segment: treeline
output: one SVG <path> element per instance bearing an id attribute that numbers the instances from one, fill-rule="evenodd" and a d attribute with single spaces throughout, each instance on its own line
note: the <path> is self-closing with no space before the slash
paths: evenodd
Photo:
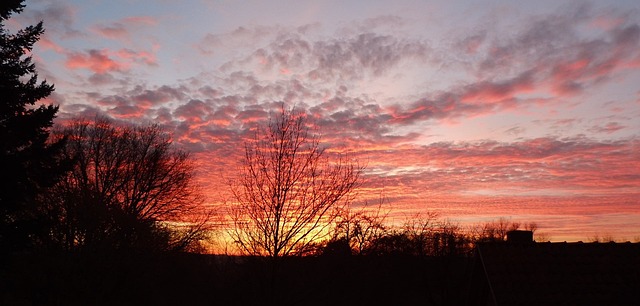
<path id="1" fill-rule="evenodd" d="M 428 213 L 422 216 L 418 215 L 406 221 L 399 227 L 392 227 L 385 225 L 384 218 L 378 209 L 370 212 L 359 211 L 353 214 L 345 214 L 345 218 L 341 219 L 331 237 L 327 242 L 315 244 L 308 253 L 316 255 L 369 255 L 378 256 L 395 255 L 425 257 L 441 257 L 445 256 L 462 257 L 472 256 L 475 247 L 478 243 L 489 242 L 501 242 L 506 241 L 508 232 L 518 230 L 537 231 L 537 223 L 527 223 L 513 222 L 506 218 L 502 218 L 468 227 L 462 227 L 448 220 L 443 220 L 434 213 Z M 547 238 L 544 234 L 538 240 Z"/>

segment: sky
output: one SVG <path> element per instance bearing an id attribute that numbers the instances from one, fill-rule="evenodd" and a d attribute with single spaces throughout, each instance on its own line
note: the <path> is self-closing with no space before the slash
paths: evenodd
<path id="1" fill-rule="evenodd" d="M 396 224 L 432 211 L 462 227 L 503 218 L 516 222 L 534 222 L 551 241 L 587 241 L 599 235 L 622 241 L 640 240 L 640 12 L 638 1 L 315 1 L 27 0 L 25 11 L 7 21 L 13 30 L 43 20 L 46 31 L 32 52 L 40 78 L 55 84 L 56 91 L 44 102 L 59 105 L 58 123 L 71 118 L 100 115 L 138 124 L 158 123 L 172 134 L 176 145 L 192 153 L 208 204 L 223 208 L 231 201 L 228 182 L 236 175 L 244 144 L 255 125 L 265 122 L 283 103 L 307 114 L 330 154 L 344 152 L 366 166 L 355 206 L 384 201 L 388 222 Z"/>

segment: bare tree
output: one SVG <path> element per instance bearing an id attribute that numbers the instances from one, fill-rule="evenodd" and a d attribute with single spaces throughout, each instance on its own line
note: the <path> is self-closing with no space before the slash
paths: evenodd
<path id="1" fill-rule="evenodd" d="M 188 250 L 194 247 L 206 232 L 209 213 L 202 206 L 202 196 L 194 183 L 193 168 L 187 153 L 174 148 L 168 135 L 155 125 L 142 127 L 118 126 L 104 118 L 96 118 L 93 122 L 77 120 L 58 133 L 69 139 L 64 152 L 75 161 L 73 170 L 50 191 L 47 201 L 57 224 L 51 235 L 67 249 L 94 248 L 118 249 L 123 248 L 141 248 L 165 250 Z"/>
<path id="2" fill-rule="evenodd" d="M 538 227 L 537 223 L 533 222 L 527 222 L 523 223 L 517 222 L 511 222 L 508 218 L 500 217 L 499 219 L 487 222 L 486 223 L 477 225 L 471 228 L 470 233 L 474 240 L 479 242 L 494 241 L 506 241 L 508 232 L 516 230 L 523 229 L 534 233 L 537 231 Z"/>
<path id="3" fill-rule="evenodd" d="M 387 227 L 384 223 L 388 213 L 382 211 L 382 205 L 384 202 L 384 198 L 380 197 L 377 206 L 369 210 L 366 204 L 358 209 L 347 206 L 338 216 L 331 240 L 327 245 L 329 248 L 336 247 L 341 243 L 345 245 L 344 248 L 356 255 L 366 255 L 376 249 L 376 244 L 380 238 L 387 234 Z"/>
<path id="4" fill-rule="evenodd" d="M 431 255 L 435 255 L 437 250 L 437 245 L 433 243 L 435 234 L 438 233 L 438 229 L 440 222 L 438 213 L 429 211 L 424 214 L 417 214 L 406 220 L 403 226 L 403 233 L 411 243 L 413 251 L 417 256 Z"/>
<path id="5" fill-rule="evenodd" d="M 245 153 L 239 179 L 231 183 L 231 189 L 237 203 L 232 208 L 231 215 L 234 227 L 229 233 L 242 251 L 250 254 L 277 257 L 304 253 L 311 243 L 328 235 L 328 228 L 334 221 L 340 208 L 348 201 L 358 182 L 361 169 L 357 164 L 343 157 L 330 161 L 320 146 L 320 139 L 316 134 L 311 134 L 304 114 L 283 108 L 280 113 L 270 120 L 267 126 L 257 128 L 253 141 L 245 143 Z"/>

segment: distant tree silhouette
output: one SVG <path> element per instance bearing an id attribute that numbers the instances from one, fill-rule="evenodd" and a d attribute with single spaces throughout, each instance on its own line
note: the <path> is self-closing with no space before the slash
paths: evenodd
<path id="1" fill-rule="evenodd" d="M 268 126 L 257 128 L 253 141 L 245 144 L 245 153 L 239 178 L 230 185 L 237 204 L 230 210 L 234 225 L 230 233 L 242 251 L 250 254 L 277 257 L 304 253 L 313 242 L 328 235 L 328 228 L 336 218 L 339 210 L 349 198 L 358 182 L 361 168 L 344 157 L 331 162 L 321 147 L 319 137 L 310 133 L 303 114 L 283 108 L 280 113 L 269 121 Z"/>
<path id="2" fill-rule="evenodd" d="M 538 227 L 536 223 L 532 222 L 523 223 L 510 221 L 505 217 L 472 226 L 465 230 L 457 224 L 448 220 L 441 219 L 437 213 L 429 212 L 425 214 L 417 214 L 407 219 L 401 227 L 395 227 L 384 224 L 384 218 L 380 218 L 379 212 L 368 213 L 364 211 L 349 212 L 345 209 L 339 217 L 331 239 L 323 244 L 319 244 L 313 254 L 334 255 L 347 255 L 351 254 L 384 256 L 389 255 L 396 255 L 420 257 L 468 257 L 473 256 L 474 247 L 479 243 L 488 242 L 501 242 L 507 240 L 507 232 L 522 228 L 528 231 L 535 232 Z M 547 241 L 549 236 L 542 234 L 537 241 Z"/>
<path id="3" fill-rule="evenodd" d="M 382 210 L 383 199 L 381 198 L 377 207 L 372 210 L 366 210 L 365 205 L 359 209 L 352 208 L 347 206 L 338 216 L 331 240 L 327 244 L 327 248 L 325 251 L 335 252 L 329 250 L 349 249 L 353 255 L 365 255 L 370 254 L 377 248 L 376 243 L 379 242 L 379 238 L 384 237 L 387 233 L 387 226 L 384 224 L 386 216 Z M 346 244 L 346 246 L 341 246 L 341 244 Z"/>
<path id="4" fill-rule="evenodd" d="M 377 235 L 369 235 L 367 239 L 364 239 L 366 247 L 361 254 L 366 255 L 397 255 L 421 257 L 455 257 L 471 255 L 474 241 L 471 236 L 467 235 L 458 225 L 447 220 L 440 220 L 437 214 L 433 213 L 428 213 L 425 215 L 417 215 L 409 218 L 401 228 L 387 228 L 383 231 L 378 231 Z"/>
<path id="5" fill-rule="evenodd" d="M 22 12 L 24 5 L 22 0 L 3 0 L 0 4 L 0 179 L 0 246 L 0 252 L 23 249 L 38 244 L 41 239 L 49 233 L 46 215 L 36 200 L 37 195 L 45 188 L 53 184 L 64 171 L 64 163 L 59 158 L 63 140 L 53 143 L 48 142 L 50 129 L 58 110 L 58 106 L 48 105 L 35 106 L 37 102 L 51 94 L 55 88 L 45 81 L 39 82 L 35 66 L 30 55 L 33 45 L 44 31 L 42 22 L 22 29 L 13 35 L 5 28 L 5 21 L 14 13 Z"/>
<path id="6" fill-rule="evenodd" d="M 535 232 L 537 229 L 537 224 L 533 222 L 522 224 L 518 222 L 511 222 L 506 218 L 502 217 L 497 220 L 490 221 L 476 226 L 471 230 L 471 234 L 476 242 L 506 241 L 508 231 L 517 230 L 521 228 Z"/>
<path id="7" fill-rule="evenodd" d="M 438 214 L 434 212 L 428 212 L 423 215 L 419 214 L 405 221 L 402 231 L 402 234 L 406 236 L 411 246 L 412 253 L 417 256 L 436 255 L 440 242 L 434 239 L 437 234 L 440 221 L 438 219 Z"/>
<path id="8" fill-rule="evenodd" d="M 589 240 L 587 241 L 594 242 L 604 243 L 609 242 L 615 242 L 616 239 L 611 235 L 609 234 L 600 235 L 598 234 L 594 234 L 593 236 L 589 237 Z"/>
<path id="9" fill-rule="evenodd" d="M 67 176 L 52 188 L 47 196 L 51 214 L 58 217 L 57 227 L 51 233 L 54 242 L 68 250 L 86 249 L 90 250 L 127 249 L 160 250 L 188 250 L 196 246 L 207 230 L 207 212 L 203 209 L 201 194 L 194 184 L 193 167 L 187 153 L 174 148 L 169 137 L 156 125 L 141 127 L 123 125 L 119 126 L 104 118 L 97 118 L 93 121 L 78 120 L 60 132 L 60 137 L 69 138 L 64 153 L 74 160 L 74 166 Z"/>

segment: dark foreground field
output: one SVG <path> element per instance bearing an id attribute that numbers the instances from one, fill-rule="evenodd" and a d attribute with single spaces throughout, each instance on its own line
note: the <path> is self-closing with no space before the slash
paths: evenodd
<path id="1" fill-rule="evenodd" d="M 84 255 L 19 256 L 5 260 L 0 280 L 0 304 L 5 305 L 462 305 L 466 303 L 472 261 L 468 258 L 446 257 L 429 258 L 407 257 L 315 257 L 287 258 L 277 261 L 261 258 L 182 254 L 156 256 L 123 254 L 115 255 Z"/>

